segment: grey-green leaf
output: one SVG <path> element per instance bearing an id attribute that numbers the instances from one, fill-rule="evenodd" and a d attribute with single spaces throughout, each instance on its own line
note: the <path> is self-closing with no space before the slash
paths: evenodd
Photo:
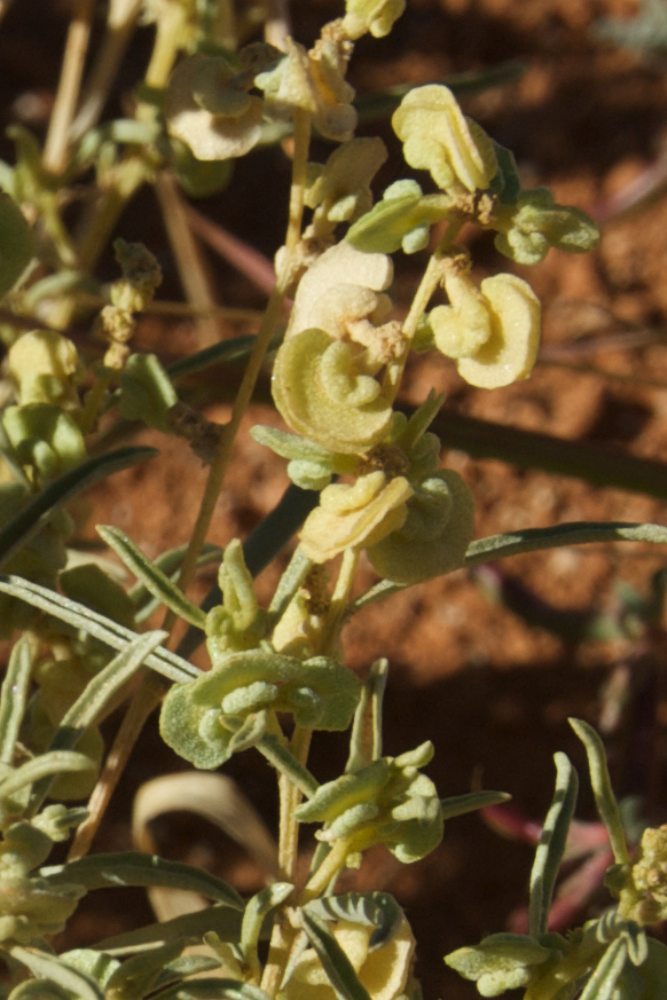
<path id="1" fill-rule="evenodd" d="M 310 941 L 313 946 L 338 997 L 342 1000 L 371 1000 L 367 991 L 360 982 L 348 958 L 327 927 L 326 921 L 307 910 L 302 910 L 302 916 L 303 926 Z"/>
<path id="2" fill-rule="evenodd" d="M 616 864 L 626 865 L 632 863 L 626 840 L 621 816 L 618 804 L 612 788 L 603 743 L 596 731 L 587 723 L 582 720 L 570 719 L 570 725 L 584 745 L 587 755 L 591 782 L 597 809 L 601 819 L 607 829 Z"/>
<path id="3" fill-rule="evenodd" d="M 33 660 L 32 646 L 28 636 L 22 636 L 13 647 L 0 693 L 0 763 L 11 764 L 14 754 L 16 744 L 26 708 Z"/>
<path id="4" fill-rule="evenodd" d="M 578 787 L 577 775 L 565 754 L 557 753 L 554 757 L 556 769 L 556 780 L 554 793 L 535 854 L 530 879 L 529 932 L 535 938 L 547 932 L 548 916 L 556 880 L 564 852 L 568 832 L 576 802 Z"/>
<path id="5" fill-rule="evenodd" d="M 95 529 L 125 565 L 149 591 L 180 618 L 203 630 L 205 626 L 206 616 L 202 610 L 193 604 L 159 567 L 152 563 L 138 547 L 121 531 L 115 527 L 98 525 Z"/>

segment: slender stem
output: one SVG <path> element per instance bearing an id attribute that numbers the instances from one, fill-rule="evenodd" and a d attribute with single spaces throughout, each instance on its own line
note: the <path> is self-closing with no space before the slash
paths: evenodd
<path id="1" fill-rule="evenodd" d="M 222 485 L 236 435 L 242 418 L 250 402 L 258 376 L 281 313 L 286 290 L 290 279 L 290 260 L 300 237 L 303 214 L 306 172 L 310 135 L 310 115 L 296 110 L 294 124 L 295 140 L 293 157 L 289 215 L 286 238 L 287 260 L 268 301 L 267 308 L 234 403 L 231 417 L 222 434 L 218 451 L 211 466 L 200 508 L 188 549 L 182 565 L 179 583 L 180 589 L 185 590 L 191 581 L 199 552 L 205 540 Z M 168 615 L 164 627 L 170 627 L 174 620 Z"/>
<path id="2" fill-rule="evenodd" d="M 79 110 L 71 125 L 69 135 L 70 141 L 75 141 L 96 125 L 122 61 L 126 49 L 131 37 L 143 0 L 112 0 L 109 6 L 105 35 L 95 55 L 95 60 L 85 87 Z"/>
<path id="3" fill-rule="evenodd" d="M 294 814 L 302 796 L 301 790 L 291 782 L 287 776 L 281 773 L 279 777 L 280 812 L 280 824 L 278 854 L 280 877 L 287 881 L 293 881 L 298 847 L 298 833 L 299 825 Z M 310 747 L 312 732 L 310 728 L 296 726 L 291 740 L 290 748 L 298 762 L 305 765 Z"/>
<path id="4" fill-rule="evenodd" d="M 77 0 L 74 17 L 69 28 L 63 58 L 61 72 L 43 155 L 43 165 L 45 169 L 57 173 L 62 172 L 66 164 L 70 127 L 76 110 L 81 84 L 85 59 L 90 38 L 91 24 L 94 5 L 93 0 Z"/>
<path id="5" fill-rule="evenodd" d="M 177 264 L 180 278 L 189 304 L 193 311 L 203 311 L 204 315 L 198 319 L 197 326 L 199 333 L 199 347 L 208 346 L 218 341 L 222 332 L 220 322 L 215 319 L 213 314 L 217 307 L 211 288 L 211 284 L 204 259 L 199 246 L 193 235 L 184 201 L 172 175 L 161 170 L 156 177 L 155 188 L 173 254 Z"/>
<path id="6" fill-rule="evenodd" d="M 326 626 L 322 635 L 321 649 L 324 654 L 329 653 L 333 654 L 337 645 L 341 628 L 344 620 L 354 580 L 359 559 L 359 550 L 350 548 L 345 550 L 331 601 Z"/>
<path id="7" fill-rule="evenodd" d="M 351 852 L 351 847 L 348 839 L 342 838 L 335 842 L 331 850 L 326 856 L 306 885 L 299 898 L 298 905 L 302 906 L 323 894 L 331 882 L 336 878 L 340 871 L 345 865 L 348 856 Z"/>
<path id="8" fill-rule="evenodd" d="M 77 828 L 68 856 L 68 860 L 75 860 L 88 853 L 102 818 L 120 777 L 124 770 L 137 738 L 150 714 L 159 703 L 164 690 L 164 680 L 150 672 L 140 679 L 140 683 L 134 694 L 111 747 L 99 778 L 89 800 L 87 819 Z"/>

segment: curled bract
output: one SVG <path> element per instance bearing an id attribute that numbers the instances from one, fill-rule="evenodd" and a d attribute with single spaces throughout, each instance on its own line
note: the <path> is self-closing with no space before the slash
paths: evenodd
<path id="1" fill-rule="evenodd" d="M 573 253 L 585 252 L 593 248 L 599 240 L 599 231 L 591 219 L 583 212 L 575 207 L 556 204 L 548 189 L 539 188 L 520 194 L 515 204 L 511 206 L 501 206 L 493 223 L 498 232 L 494 241 L 496 248 L 507 257 L 521 264 L 530 265 L 540 262 L 551 247 Z"/>
<path id="2" fill-rule="evenodd" d="M 333 337 L 341 337 L 350 335 L 349 325 L 360 320 L 385 320 L 389 307 L 389 300 L 383 293 L 391 284 L 393 277 L 393 266 L 390 258 L 384 254 L 362 252 L 344 241 L 332 247 L 319 257 L 302 277 L 297 288 L 287 332 L 287 338 L 308 328 L 317 327 Z"/>
<path id="3" fill-rule="evenodd" d="M 412 167 L 428 170 L 436 184 L 444 191 L 457 183 L 470 192 L 487 189 L 496 172 L 497 164 L 493 143 L 483 130 L 473 121 L 464 116 L 452 92 L 444 85 L 428 85 L 411 90 L 404 98 L 392 118 L 392 124 L 395 132 L 403 142 L 405 159 Z"/>
<path id="4" fill-rule="evenodd" d="M 272 392 L 277 407 L 287 424 L 294 430 L 329 450 L 346 454 L 363 454 L 384 436 L 391 420 L 391 406 L 379 383 L 368 371 L 362 347 L 335 339 L 321 329 L 307 329 L 286 339 L 277 354 L 273 371 Z"/>
<path id="5" fill-rule="evenodd" d="M 197 54 L 182 61 L 176 68 L 171 78 L 165 101 L 165 113 L 169 134 L 185 143 L 199 160 L 222 160 L 243 156 L 260 140 L 263 103 L 261 99 L 248 93 L 247 87 L 237 76 L 224 58 Z"/>
<path id="6" fill-rule="evenodd" d="M 465 978 L 476 983 L 480 995 L 484 997 L 495 997 L 511 989 L 515 989 L 528 985 L 538 969 L 551 960 L 555 953 L 532 937 L 508 933 L 499 933 L 486 937 L 478 946 L 461 948 L 444 957 L 446 964 Z"/>
<path id="7" fill-rule="evenodd" d="M 300 541 L 306 555 L 317 563 L 327 562 L 346 549 L 372 545 L 402 526 L 406 516 L 406 503 L 414 492 L 407 479 L 401 476 L 388 480 L 384 472 L 376 471 L 359 477 L 354 484 L 334 484 L 326 487 L 321 494 L 319 506 L 309 514 L 301 532 Z"/>
<path id="8" fill-rule="evenodd" d="M 529 376 L 536 360 L 541 328 L 541 311 L 539 301 L 527 282 L 511 274 L 498 274 L 484 280 L 478 290 L 468 275 L 450 274 L 445 277 L 445 285 L 452 305 L 435 307 L 428 316 L 437 346 L 442 353 L 456 359 L 458 372 L 469 384 L 483 388 L 498 388 Z"/>
<path id="9" fill-rule="evenodd" d="M 259 649 L 229 654 L 197 681 L 174 685 L 165 697 L 160 718 L 160 731 L 165 742 L 184 758 L 200 768 L 215 768 L 228 759 L 234 748 L 232 740 L 235 732 L 243 722 L 252 725 L 254 719 L 271 710 L 290 713 L 298 724 L 322 730 L 345 730 L 350 723 L 359 697 L 360 684 L 353 674 L 331 658 L 318 656 L 305 661 Z"/>
<path id="10" fill-rule="evenodd" d="M 377 573 L 382 577 L 399 584 L 408 585 L 455 570 L 463 564 L 465 554 L 472 537 L 474 522 L 474 506 L 471 492 L 459 475 L 452 470 L 443 470 L 431 475 L 421 483 L 408 502 L 405 520 L 399 528 L 368 548 L 368 557 Z"/>
<path id="11" fill-rule="evenodd" d="M 429 741 L 397 757 L 383 757 L 362 768 L 322 785 L 308 801 L 299 806 L 295 813 L 301 822 L 322 822 L 327 825 L 315 835 L 328 844 L 343 837 L 349 846 L 350 853 L 362 851 L 375 844 L 384 844 L 402 863 L 411 863 L 425 856 L 439 844 L 444 829 L 442 808 L 433 782 L 418 771 L 432 759 L 433 747 Z"/>
<path id="12" fill-rule="evenodd" d="M 253 579 L 246 565 L 241 542 L 237 539 L 232 539 L 225 548 L 218 575 L 218 582 L 223 602 L 209 611 L 206 622 L 207 648 L 214 666 L 221 662 L 230 653 L 254 648 L 264 636 L 264 617 L 258 604 L 253 585 Z"/>
<path id="13" fill-rule="evenodd" d="M 377 38 L 386 36 L 391 30 L 396 20 L 403 14 L 406 4 L 406 0 L 346 0 L 346 13 L 342 23 L 346 34 L 352 39 L 357 39 L 367 32 Z"/>
<path id="14" fill-rule="evenodd" d="M 335 149 L 324 165 L 309 164 L 311 178 L 305 193 L 305 203 L 309 208 L 316 209 L 315 218 L 317 232 L 317 222 L 322 218 L 333 224 L 356 218 L 370 209 L 372 202 L 370 182 L 387 157 L 386 146 L 378 137 L 361 137 L 352 139 Z"/>
<path id="15" fill-rule="evenodd" d="M 317 41 L 312 50 L 308 51 L 288 37 L 285 56 L 275 68 L 257 75 L 254 82 L 264 93 L 267 102 L 276 113 L 291 113 L 296 109 L 306 112 L 312 116 L 313 123 L 322 136 L 341 143 L 351 138 L 357 123 L 357 113 L 353 106 L 354 89 L 344 80 L 349 54 L 347 41 L 341 33 L 336 33 L 334 21 Z"/>

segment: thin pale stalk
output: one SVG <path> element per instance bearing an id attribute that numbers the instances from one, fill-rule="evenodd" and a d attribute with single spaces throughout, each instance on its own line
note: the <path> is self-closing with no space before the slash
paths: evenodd
<path id="1" fill-rule="evenodd" d="M 69 136 L 71 142 L 75 141 L 96 125 L 122 62 L 123 57 L 132 35 L 143 0 L 119 0 L 110 3 L 105 34 L 96 53 L 94 64 L 84 88 L 84 92 L 78 112 L 71 125 Z"/>
<path id="2" fill-rule="evenodd" d="M 341 628 L 344 622 L 359 559 L 359 550 L 353 549 L 346 549 L 343 556 L 341 565 L 331 601 L 321 647 L 323 654 L 332 653 L 336 647 Z"/>
<path id="3" fill-rule="evenodd" d="M 126 766 L 139 734 L 150 714 L 159 703 L 164 691 L 164 683 L 156 674 L 148 673 L 142 678 L 125 714 L 107 757 L 102 771 L 88 802 L 88 817 L 77 829 L 68 856 L 68 861 L 77 860 L 88 853 L 114 790 Z"/>
<path id="4" fill-rule="evenodd" d="M 208 346 L 218 341 L 223 333 L 220 322 L 215 319 L 214 315 L 217 305 L 211 289 L 211 285 L 202 253 L 193 235 L 184 201 L 172 176 L 164 172 L 160 172 L 157 177 L 155 186 L 172 252 L 176 261 L 181 281 L 189 304 L 194 312 L 200 313 L 197 323 L 200 347 Z"/>
<path id="5" fill-rule="evenodd" d="M 75 14 L 68 31 L 59 82 L 43 155 L 43 165 L 45 169 L 54 173 L 61 173 L 66 165 L 70 128 L 75 113 L 80 91 L 84 65 L 89 43 L 94 0 L 78 0 L 75 7 Z"/>
<path id="6" fill-rule="evenodd" d="M 302 906 L 314 899 L 318 898 L 323 894 L 345 865 L 348 856 L 351 852 L 350 842 L 343 838 L 336 841 L 328 854 L 307 883 L 298 900 L 298 904 Z"/>
<path id="7" fill-rule="evenodd" d="M 280 819 L 279 844 L 278 853 L 280 878 L 293 883 L 298 845 L 298 833 L 299 825 L 294 815 L 302 797 L 301 791 L 283 774 L 279 775 Z M 313 730 L 303 727 L 296 727 L 291 740 L 290 748 L 298 762 L 305 765 L 308 755 Z"/>

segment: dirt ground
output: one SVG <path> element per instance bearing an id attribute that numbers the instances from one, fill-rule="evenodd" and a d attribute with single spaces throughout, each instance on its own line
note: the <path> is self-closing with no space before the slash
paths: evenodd
<path id="1" fill-rule="evenodd" d="M 544 355 L 531 380 L 491 394 L 467 388 L 444 360 L 421 362 L 410 371 L 406 399 L 417 403 L 432 385 L 448 393 L 444 410 L 651 459 L 665 459 L 667 448 L 667 189 L 625 215 L 616 209 L 649 169 L 667 164 L 667 64 L 610 45 L 594 33 L 598 17 L 632 15 L 638 4 L 619 0 L 408 0 L 408 10 L 389 39 L 359 44 L 352 77 L 362 94 L 399 82 L 429 82 L 515 60 L 522 65 L 517 79 L 464 99 L 465 109 L 516 156 L 525 186 L 548 185 L 559 201 L 579 206 L 604 222 L 599 250 L 582 258 L 551 252 L 544 263 L 526 273 L 545 305 Z M 429 772 L 444 796 L 481 786 L 509 791 L 518 810 L 539 820 L 551 796 L 554 751 L 565 750 L 583 771 L 583 754 L 565 720 L 574 714 L 597 724 L 609 718 L 609 678 L 628 679 L 628 705 L 608 734 L 613 775 L 619 794 L 643 796 L 652 821 L 667 820 L 665 636 L 659 625 L 633 638 L 585 641 L 538 627 L 489 597 L 479 580 L 462 573 L 412 589 L 356 617 L 346 634 L 350 664 L 361 670 L 380 654 L 392 663 L 386 702 L 386 751 L 399 752 L 431 738 L 437 751 Z M 449 822 L 440 849 L 420 864 L 402 868 L 384 852 L 374 852 L 354 884 L 390 890 L 404 905 L 419 942 L 419 971 L 426 1000 L 472 998 L 476 991 L 442 966 L 442 954 L 505 927 L 514 909 L 525 902 L 530 846 L 501 838 L 474 815 Z M 476 458 L 450 448 L 444 460 L 464 476 L 477 499 L 477 535 L 577 520 L 665 521 L 665 502 L 621 489 L 594 488 L 580 480 Z M 160 439 L 161 456 L 148 465 L 114 477 L 90 499 L 91 520 L 116 524 L 153 555 L 187 537 L 205 473 L 181 444 Z M 637 545 L 567 548 L 507 561 L 502 570 L 525 587 L 525 614 L 539 600 L 563 612 L 618 611 L 621 582 L 646 593 L 665 556 Z M 279 239 L 285 170 L 277 152 L 251 156 L 248 173 L 238 171 L 226 193 L 198 206 L 228 229 L 269 255 Z M 215 541 L 245 535 L 278 500 L 286 481 L 280 463 L 248 438 L 247 427 L 271 418 L 267 407 L 257 406 L 246 423 L 229 480 L 215 515 Z M 211 830 L 196 838 L 188 818 L 178 815 L 160 828 L 161 848 L 172 855 L 209 866 L 253 889 L 259 879 L 231 844 L 220 857 L 219 837 Z M 134 789 L 150 776 L 183 766 L 160 746 L 152 720 L 124 780 L 98 847 L 119 850 L 128 847 L 128 813 Z M 151 917 L 141 895 L 110 900 L 101 913 L 86 904 L 73 922 L 68 943 L 89 941 Z M 9 65 L 16 87 L 50 87 L 55 76 L 16 63 L 11 36 L 27 45 L 29 20 L 8 18 L 0 34 L 0 59 Z M 197 345 L 193 329 L 150 322 L 141 331 L 143 342 L 171 358 Z M 261 765 L 245 754 L 227 769 L 264 812 L 274 793 Z M 211 254 L 210 263 L 222 303 L 261 306 L 259 293 Z M 292 3 L 297 36 L 308 40 L 335 4 L 306 0 Z M 316 744 L 312 766 L 317 777 L 330 778 L 345 758 L 343 744 L 330 737 Z M 138 237 L 141 224 L 153 226 L 158 253 L 168 254 L 149 198 L 142 212 L 128 211 L 119 230 L 128 238 Z M 480 274 L 501 265 L 489 241 L 474 246 Z M 37 24 L 29 40 L 34 55 L 53 61 L 55 51 Z M 277 191 L 274 230 L 266 227 L 267 170 Z M 399 262 L 399 286 L 407 299 L 417 264 Z M 590 795 L 584 778 L 578 814 L 592 819 Z M 384 183 L 399 176 L 395 156 L 385 169 Z M 228 406 L 218 402 L 206 412 L 223 419 Z M 261 579 L 266 594 L 277 574 L 270 568 Z"/>

